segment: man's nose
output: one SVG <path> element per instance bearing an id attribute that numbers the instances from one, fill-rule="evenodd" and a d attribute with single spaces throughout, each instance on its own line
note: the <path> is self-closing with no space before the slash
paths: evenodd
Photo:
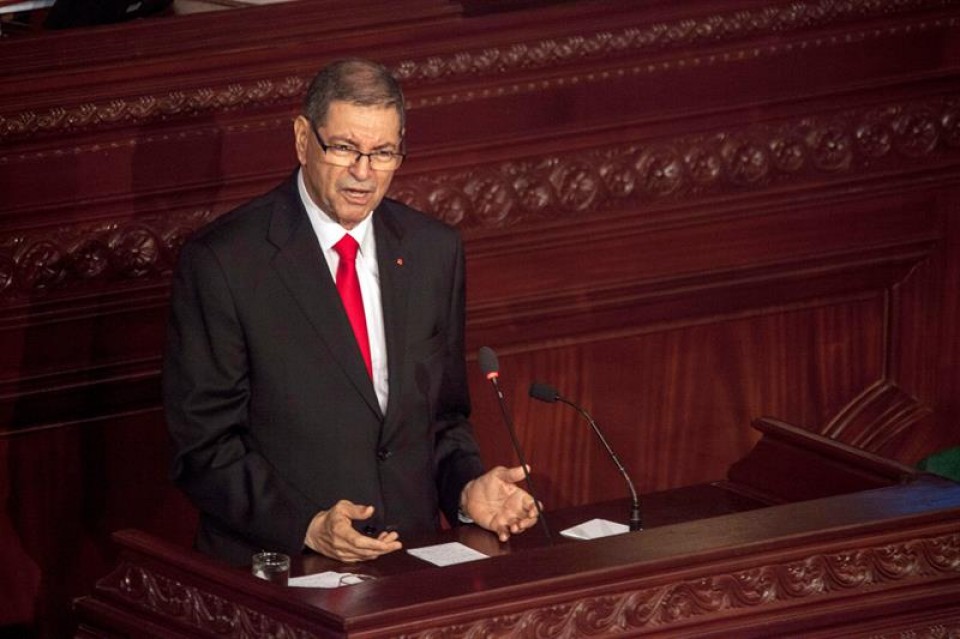
<path id="1" fill-rule="evenodd" d="M 349 168 L 351 174 L 358 180 L 365 180 L 371 175 L 372 171 L 370 164 L 370 157 L 366 155 L 360 155 L 356 160 Z"/>

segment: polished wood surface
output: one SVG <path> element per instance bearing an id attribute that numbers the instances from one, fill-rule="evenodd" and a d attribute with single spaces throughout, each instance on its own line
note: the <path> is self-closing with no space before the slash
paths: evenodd
<path id="1" fill-rule="evenodd" d="M 645 494 L 715 481 L 760 438 L 745 424 L 765 414 L 906 465 L 960 442 L 960 299 L 960 98 L 958 91 L 960 9 L 951 1 L 915 0 L 893 3 L 751 0 L 525 2 L 422 0 L 405 3 L 402 17 L 393 2 L 306 0 L 211 14 L 163 18 L 0 41 L 0 469 L 0 560 L 10 568 L 0 580 L 0 628 L 15 623 L 33 635 L 63 637 L 69 600 L 88 589 L 113 559 L 112 530 L 134 527 L 188 545 L 196 515 L 167 479 L 168 441 L 159 407 L 159 373 L 170 271 L 181 241 L 198 226 L 270 187 L 292 170 L 291 121 L 306 83 L 321 63 L 346 54 L 380 58 L 400 77 L 409 100 L 408 158 L 390 193 L 458 227 L 467 241 L 469 356 L 487 344 L 501 355 L 501 382 L 544 503 L 556 510 L 627 495 L 621 479 L 575 410 L 531 401 L 526 390 L 535 379 L 548 382 L 592 413 Z M 475 367 L 471 381 L 478 438 L 490 465 L 515 461 L 491 391 Z"/>
<path id="2" fill-rule="evenodd" d="M 761 425 L 763 440 L 740 464 L 765 469 L 767 493 L 778 506 L 745 497 L 733 481 L 700 485 L 643 496 L 649 525 L 643 530 L 592 541 L 575 541 L 555 532 L 596 517 L 624 522 L 629 504 L 619 500 L 550 512 L 552 537 L 536 528 L 505 543 L 473 525 L 405 541 L 408 548 L 457 541 L 486 555 L 487 559 L 438 568 L 401 551 L 361 564 L 342 564 L 313 554 L 296 559 L 293 576 L 331 570 L 363 575 L 367 581 L 339 589 L 281 587 L 252 578 L 246 567 L 231 568 L 136 530 L 114 536 L 124 553 L 115 568 L 99 582 L 93 594 L 78 601 L 79 637 L 108 637 L 131 632 L 143 636 L 464 637 L 549 637 L 654 636 L 669 637 L 868 637 L 950 632 L 960 627 L 960 485 L 768 420 Z M 771 488 L 778 480 L 810 467 L 817 468 L 829 496 L 795 501 Z M 869 470 L 874 488 L 854 491 L 841 478 Z"/>

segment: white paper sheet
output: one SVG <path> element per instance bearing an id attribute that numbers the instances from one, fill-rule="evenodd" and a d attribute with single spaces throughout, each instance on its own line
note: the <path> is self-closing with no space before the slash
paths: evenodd
<path id="1" fill-rule="evenodd" d="M 574 539 L 587 540 L 622 534 L 629 531 L 629 526 L 603 519 L 593 519 L 576 526 L 561 531 L 561 535 Z"/>
<path id="2" fill-rule="evenodd" d="M 458 542 L 448 543 L 406 550 L 409 554 L 438 566 L 445 566 L 488 558 L 487 556 Z"/>
<path id="3" fill-rule="evenodd" d="M 299 587 L 330 588 L 336 588 L 355 584 L 372 579 L 372 577 L 353 573 L 341 573 L 333 571 L 327 571 L 325 572 L 290 578 L 288 582 L 288 586 Z"/>

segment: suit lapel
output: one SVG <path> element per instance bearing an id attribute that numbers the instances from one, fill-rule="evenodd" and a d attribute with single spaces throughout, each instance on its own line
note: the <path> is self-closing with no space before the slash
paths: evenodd
<path id="1" fill-rule="evenodd" d="M 382 305 L 383 309 L 389 376 L 389 395 L 384 428 L 385 438 L 398 422 L 400 399 L 403 395 L 405 380 L 401 377 L 404 369 L 407 306 L 409 281 L 407 275 L 408 268 L 404 265 L 403 238 L 403 229 L 394 216 L 388 202 L 383 202 L 374 214 L 373 223 L 376 240 Z"/>
<path id="2" fill-rule="evenodd" d="M 295 176 L 281 192 L 273 211 L 268 238 L 279 249 L 273 263 L 280 278 L 293 296 L 325 345 L 332 359 L 340 368 L 369 406 L 378 416 L 382 415 L 377 399 L 332 278 L 307 215 L 300 201 Z"/>

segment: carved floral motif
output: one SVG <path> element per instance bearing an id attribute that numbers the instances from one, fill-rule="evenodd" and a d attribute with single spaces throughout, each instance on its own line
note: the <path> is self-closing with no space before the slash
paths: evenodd
<path id="1" fill-rule="evenodd" d="M 954 622 L 953 623 L 939 624 L 931 626 L 905 629 L 903 630 L 872 635 L 867 639 L 954 639 L 960 635 L 960 623 Z"/>
<path id="2" fill-rule="evenodd" d="M 920 157 L 926 155 L 936 146 L 939 136 L 939 125 L 933 113 L 920 109 L 904 113 L 895 118 L 892 126 L 894 133 L 894 143 L 903 154 L 910 157 Z"/>
<path id="3" fill-rule="evenodd" d="M 768 565 L 730 574 L 718 574 L 648 589 L 590 597 L 477 622 L 434 628 L 403 636 L 410 639 L 486 637 L 590 637 L 663 628 L 712 615 L 730 616 L 737 610 L 784 604 L 793 601 L 852 592 L 860 588 L 875 590 L 889 584 L 960 575 L 960 533 L 862 549 L 815 555 L 784 564 Z M 936 634 L 936 628 L 929 628 L 924 637 L 952 636 Z"/>
<path id="4" fill-rule="evenodd" d="M 176 620 L 187 627 L 224 638 L 269 637 L 280 639 L 313 639 L 317 635 L 293 627 L 251 608 L 240 605 L 199 589 L 194 586 L 189 586 L 131 563 L 123 563 L 98 584 L 98 590 L 108 592 L 146 611 L 159 614 L 168 619 Z"/>
<path id="5" fill-rule="evenodd" d="M 53 242 L 41 239 L 24 249 L 16 259 L 16 269 L 13 275 L 21 281 L 25 288 L 41 291 L 53 288 L 65 279 L 66 273 L 66 261 L 60 248 Z"/>
<path id="6" fill-rule="evenodd" d="M 15 298 L 30 295 L 47 295 L 54 291 L 68 287 L 81 289 L 108 281 L 142 280 L 164 275 L 170 272 L 183 241 L 190 232 L 214 217 L 211 210 L 207 209 L 169 217 L 133 222 L 107 222 L 79 227 L 65 227 L 52 232 L 48 230 L 29 235 L 25 234 L 0 239 L 0 297 Z"/>
<path id="7" fill-rule="evenodd" d="M 127 99 L 117 98 L 98 104 L 89 103 L 55 107 L 43 113 L 28 111 L 7 115 L 0 114 L 0 140 L 25 138 L 40 132 L 63 132 L 71 130 L 95 128 L 102 125 L 139 124 L 170 116 L 226 111 L 242 106 L 262 105 L 289 100 L 298 96 L 304 91 L 308 78 L 288 76 L 274 80 L 261 80 L 243 84 L 232 84 L 219 88 L 204 87 L 190 92 L 176 91 L 157 96 L 147 95 Z"/>
<path id="8" fill-rule="evenodd" d="M 579 62 L 584 59 L 663 51 L 723 42 L 733 42 L 774 34 L 780 39 L 786 34 L 882 17 L 934 10 L 954 4 L 949 0 L 898 0 L 894 2 L 853 2 L 849 0 L 802 0 L 711 15 L 680 18 L 674 21 L 628 26 L 616 32 L 606 31 L 565 36 L 398 62 L 392 70 L 413 96 L 416 86 L 457 79 L 483 77 Z M 220 86 L 171 91 L 165 94 L 112 99 L 98 104 L 61 105 L 40 113 L 28 111 L 0 115 L 0 140 L 29 137 L 41 132 L 55 133 L 124 123 L 138 125 L 164 117 L 222 112 L 242 106 L 258 106 L 289 101 L 302 93 L 310 78 L 306 76 L 285 76 Z M 745 48 L 740 51 L 678 61 L 677 66 L 715 63 L 773 54 L 796 47 L 818 46 L 897 33 L 897 25 L 844 36 L 812 37 L 807 41 Z M 539 91 L 559 83 L 607 80 L 610 71 L 578 77 L 561 77 L 493 89 L 494 93 Z M 408 100 L 411 107 L 468 101 L 492 95 L 490 88 L 478 92 L 466 91 Z M 629 73 L 661 71 L 673 67 L 671 62 L 634 66 Z M 940 27 L 947 23 L 933 18 L 910 26 L 917 30 Z M 915 132 L 907 136 L 915 141 Z"/>
<path id="9" fill-rule="evenodd" d="M 720 132 L 581 150 L 569 153 L 511 160 L 492 165 L 438 172 L 413 177 L 397 175 L 393 195 L 415 206 L 427 202 L 426 210 L 465 229 L 504 227 L 550 215 L 584 215 L 654 201 L 685 201 L 729 191 L 758 191 L 787 181 L 795 184 L 878 169 L 895 169 L 955 153 L 960 146 L 960 99 L 951 97 L 939 101 L 893 105 L 820 117 L 754 125 Z"/>
<path id="10" fill-rule="evenodd" d="M 742 9 L 718 14 L 680 18 L 673 21 L 629 26 L 619 31 L 572 35 L 497 48 L 459 52 L 443 57 L 431 57 L 424 60 L 406 60 L 397 65 L 395 73 L 404 83 L 421 82 L 428 83 L 463 75 L 488 75 L 522 68 L 527 69 L 573 62 L 589 57 L 612 56 L 628 53 L 660 51 L 720 42 L 730 42 L 773 33 L 781 36 L 787 33 L 874 18 L 934 9 L 950 5 L 949 0 L 899 0 L 895 2 L 853 2 L 849 0 L 803 0 L 775 5 Z"/>
<path id="11" fill-rule="evenodd" d="M 584 217 L 612 210 L 640 210 L 658 202 L 687 202 L 728 193 L 760 192 L 775 185 L 821 182 L 828 177 L 865 176 L 876 170 L 895 170 L 955 156 L 960 144 L 960 98 L 891 105 L 824 116 L 745 126 L 741 128 L 669 139 L 625 143 L 411 176 L 400 173 L 394 181 L 390 195 L 462 229 L 497 229 L 554 216 Z M 20 297 L 112 280 L 142 280 L 167 275 L 186 236 L 214 216 L 208 209 L 146 220 L 109 222 L 91 226 L 36 231 L 0 239 L 0 299 Z"/>

